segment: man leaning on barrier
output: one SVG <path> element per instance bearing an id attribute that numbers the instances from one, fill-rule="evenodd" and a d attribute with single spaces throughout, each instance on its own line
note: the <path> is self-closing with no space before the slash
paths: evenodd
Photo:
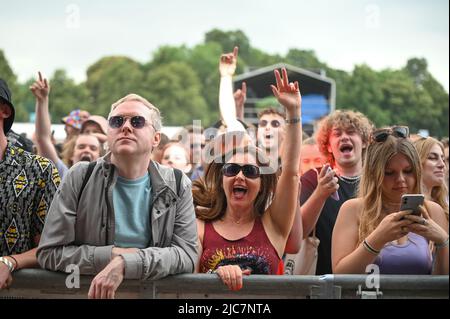
<path id="1" fill-rule="evenodd" d="M 110 152 L 90 166 L 85 162 L 80 162 L 70 169 L 60 187 L 50 208 L 37 253 L 40 265 L 46 269 L 64 272 L 69 265 L 78 265 L 81 274 L 96 275 L 91 284 L 88 294 L 89 298 L 114 298 L 115 292 L 123 279 L 158 279 L 171 274 L 193 272 L 197 254 L 197 234 L 190 182 L 185 175 L 176 173 L 173 169 L 161 166 L 150 159 L 152 149 L 158 145 L 160 137 L 161 122 L 159 110 L 146 100 L 138 95 L 130 94 L 113 104 L 109 117 L 108 140 Z"/>

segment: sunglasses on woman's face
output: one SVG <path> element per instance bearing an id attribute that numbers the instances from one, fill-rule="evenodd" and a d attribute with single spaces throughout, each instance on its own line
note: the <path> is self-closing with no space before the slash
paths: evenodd
<path id="1" fill-rule="evenodd" d="M 233 177 L 237 175 L 241 170 L 243 174 L 243 175 L 248 178 L 253 179 L 260 177 L 260 172 L 259 167 L 250 164 L 242 165 L 242 166 L 238 164 L 232 163 L 227 163 L 223 166 L 222 171 L 223 175 L 229 177 Z"/>
<path id="2" fill-rule="evenodd" d="M 398 138 L 408 138 L 409 136 L 409 128 L 405 126 L 394 126 L 394 127 L 387 129 L 382 129 L 374 131 L 372 135 L 373 135 L 373 140 L 376 142 L 385 142 L 387 139 L 389 135 L 391 135 Z"/>
<path id="3" fill-rule="evenodd" d="M 271 121 L 270 122 L 270 123 L 273 128 L 277 128 L 280 127 L 281 123 L 281 122 L 277 120 L 273 120 Z M 261 127 L 265 127 L 267 126 L 269 122 L 266 120 L 260 120 L 258 126 Z"/>
<path id="4" fill-rule="evenodd" d="M 120 116 L 113 116 L 109 118 L 109 126 L 116 129 L 122 127 L 128 118 L 130 119 L 131 126 L 136 129 L 140 129 L 144 127 L 146 123 L 146 119 L 142 116 L 134 116 L 130 117 Z"/>

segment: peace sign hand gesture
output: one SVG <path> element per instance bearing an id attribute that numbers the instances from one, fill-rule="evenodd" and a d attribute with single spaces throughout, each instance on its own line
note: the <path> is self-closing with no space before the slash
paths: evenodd
<path id="1" fill-rule="evenodd" d="M 301 110 L 301 97 L 297 80 L 293 83 L 289 82 L 287 72 L 285 68 L 282 68 L 282 75 L 283 75 L 282 79 L 278 70 L 274 70 L 276 81 L 277 86 L 271 85 L 272 90 L 275 97 L 277 98 L 278 102 L 284 106 L 288 112 L 292 114 L 297 113 L 297 110 Z"/>

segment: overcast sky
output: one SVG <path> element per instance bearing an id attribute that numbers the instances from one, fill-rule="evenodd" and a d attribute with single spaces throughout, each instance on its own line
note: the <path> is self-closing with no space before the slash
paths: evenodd
<path id="1" fill-rule="evenodd" d="M 427 59 L 430 73 L 449 91 L 449 0 L 420 1 L 416 0 L 340 0 L 336 1 L 276 0 L 152 0 L 102 1 L 98 0 L 50 1 L 0 0 L 0 46 L 20 81 L 24 81 L 40 70 L 50 76 L 56 68 L 63 68 L 78 82 L 85 80 L 87 67 L 102 57 L 110 55 L 125 55 L 142 62 L 150 60 L 152 53 L 161 45 L 186 45 L 191 47 L 203 41 L 204 33 L 214 28 L 225 30 L 241 29 L 249 37 L 252 46 L 269 53 L 286 54 L 289 48 L 314 50 L 320 60 L 335 68 L 351 71 L 355 64 L 365 63 L 377 70 L 403 67 L 410 57 L 423 57 Z"/>

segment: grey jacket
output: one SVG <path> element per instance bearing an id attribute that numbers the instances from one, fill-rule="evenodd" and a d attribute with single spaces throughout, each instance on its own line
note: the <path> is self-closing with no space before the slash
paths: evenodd
<path id="1" fill-rule="evenodd" d="M 78 266 L 81 274 L 97 274 L 110 262 L 115 232 L 115 221 L 112 195 L 117 176 L 117 171 L 114 165 L 109 162 L 110 155 L 108 153 L 105 157 L 98 159 L 91 176 L 86 185 L 78 203 L 78 195 L 88 166 L 86 162 L 77 163 L 68 172 L 56 193 L 48 213 L 37 252 L 38 263 L 44 268 L 55 271 L 69 271 L 65 268 L 71 264 Z M 125 261 L 125 279 L 157 279 L 172 274 L 193 272 L 197 256 L 197 229 L 191 189 L 191 182 L 184 174 L 181 180 L 180 197 L 176 194 L 175 176 L 172 169 L 160 165 L 152 161 L 149 167 L 152 189 L 152 203 L 149 209 L 151 223 L 152 239 L 148 248 L 140 250 L 136 253 L 122 255 Z"/>

